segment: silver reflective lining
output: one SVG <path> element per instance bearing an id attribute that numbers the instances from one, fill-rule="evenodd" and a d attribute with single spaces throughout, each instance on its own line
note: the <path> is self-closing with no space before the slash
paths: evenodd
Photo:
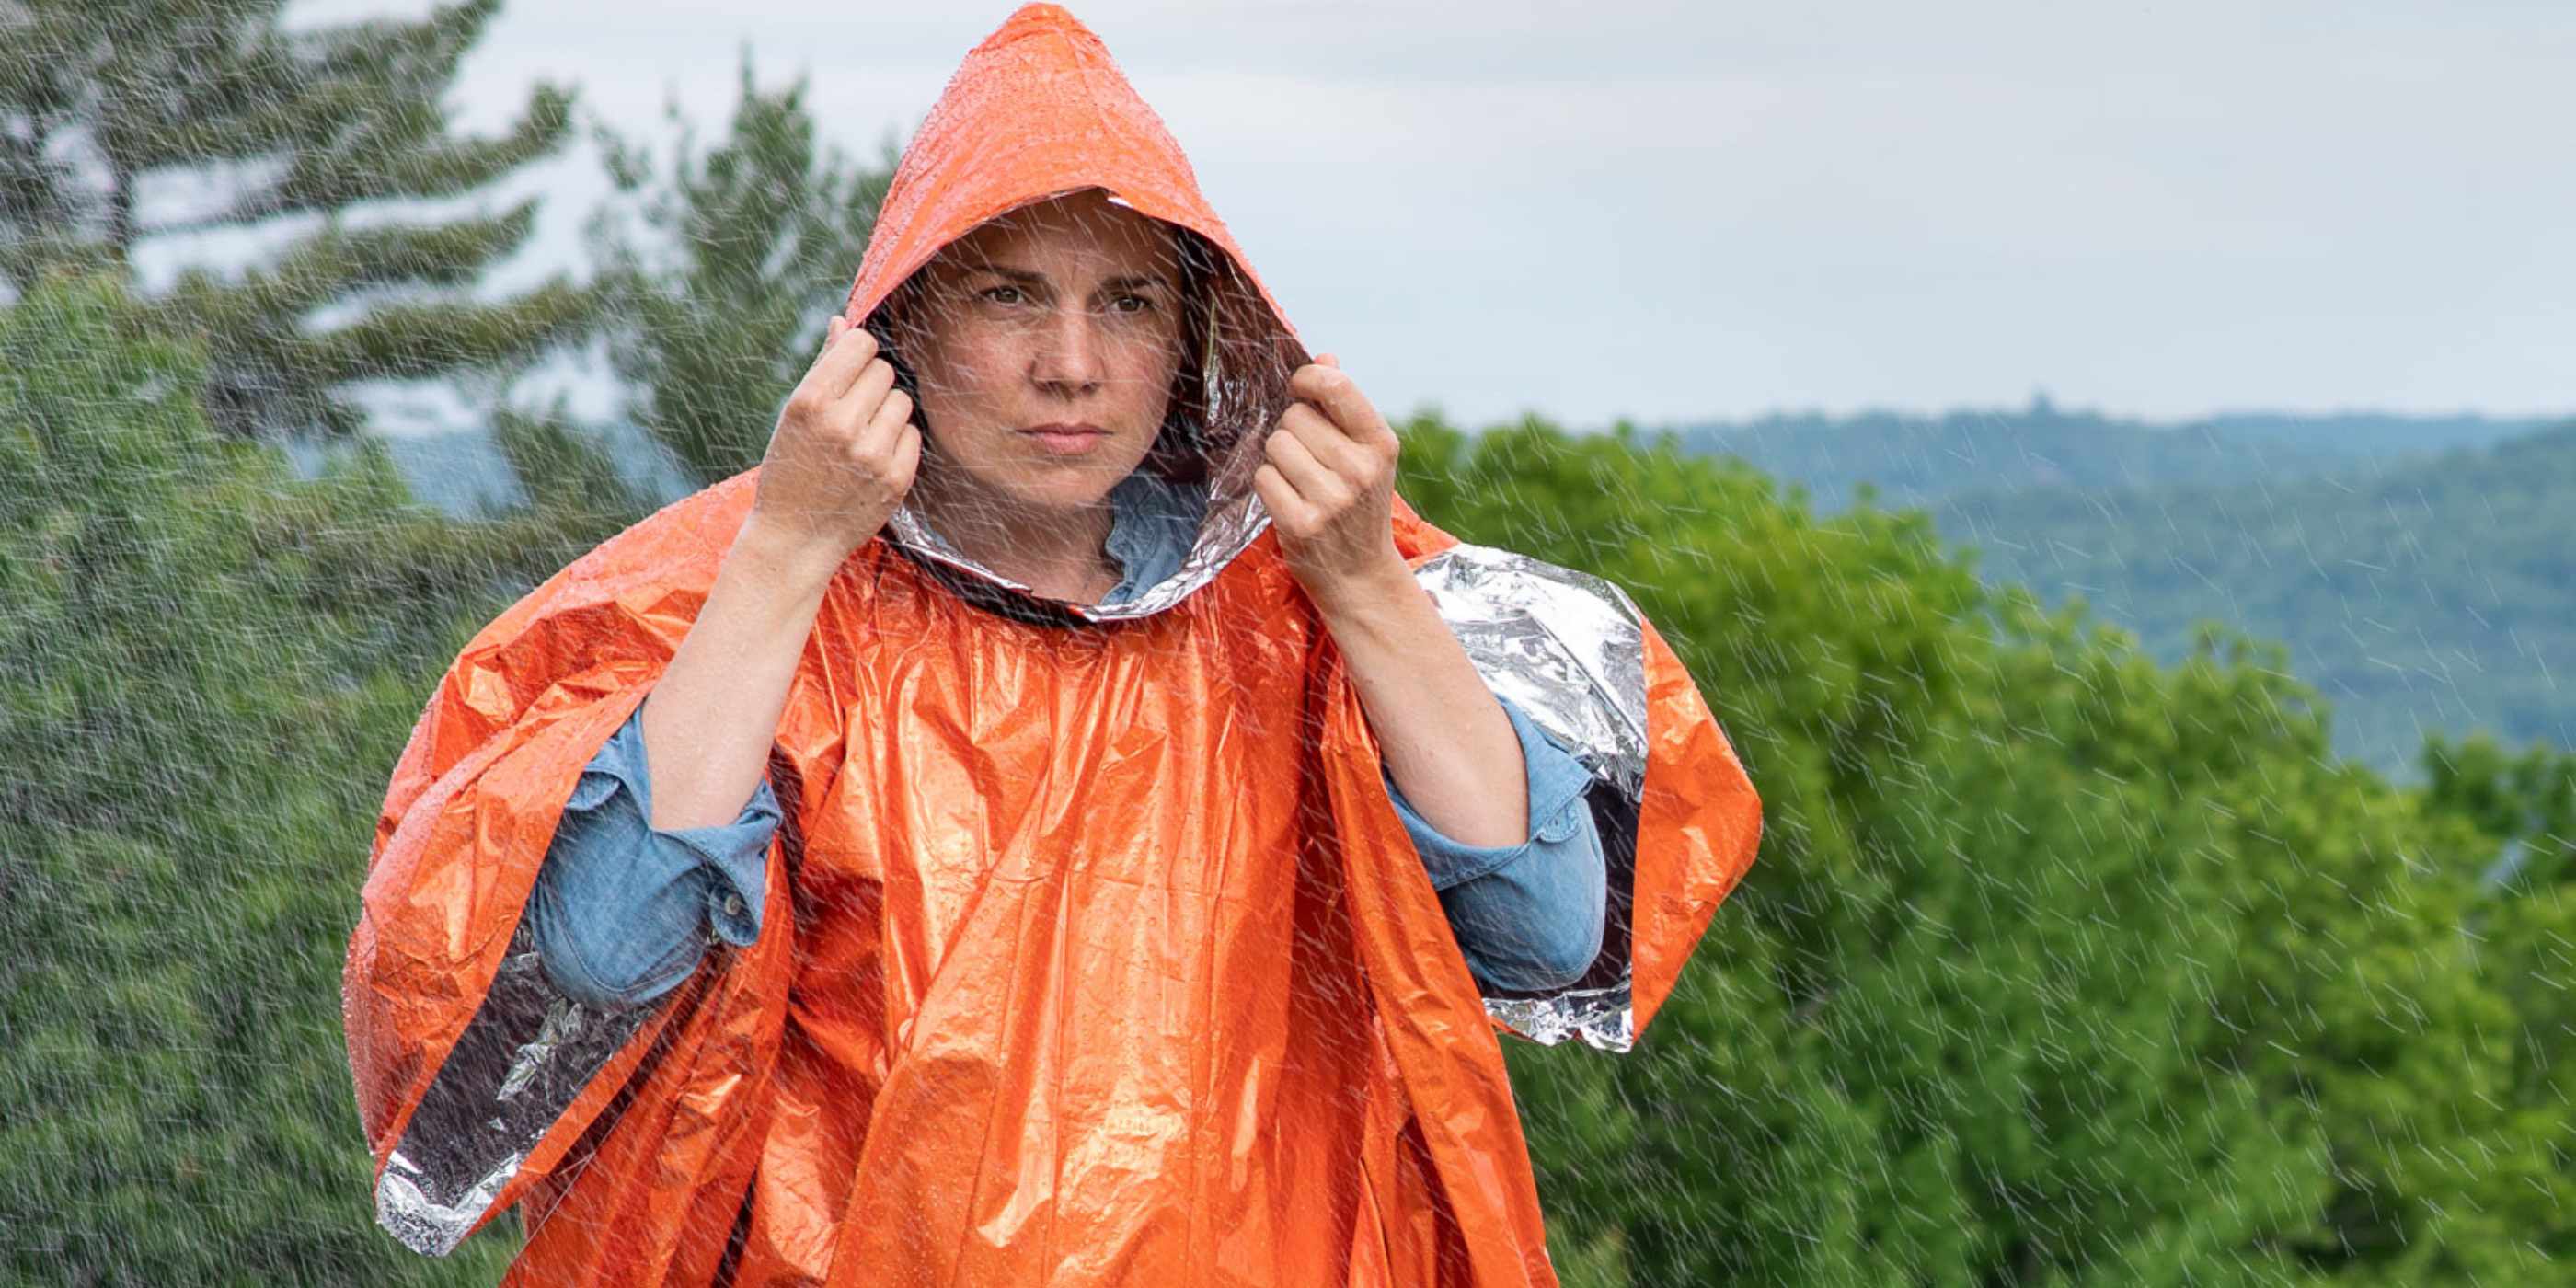
<path id="1" fill-rule="evenodd" d="M 1138 619 L 1173 606 L 1211 580 L 1267 527 L 1269 518 L 1257 495 L 1246 491 L 1231 498 L 1211 494 L 1208 515 L 1191 550 L 1175 573 L 1119 604 L 1065 606 L 1088 621 L 1103 622 Z M 929 528 L 907 505 L 898 509 L 887 521 L 898 539 L 923 556 L 1021 594 L 1039 598 L 1029 587 L 996 573 L 964 555 Z"/>
<path id="2" fill-rule="evenodd" d="M 1486 997 L 1486 1011 L 1518 1034 L 1547 1045 L 1577 1037 L 1597 1049 L 1627 1051 L 1634 1039 L 1627 905 L 1647 747 L 1642 615 L 1624 592 L 1608 581 L 1504 550 L 1462 543 L 1426 561 L 1415 573 L 1490 688 L 1522 707 L 1534 723 L 1578 756 L 1595 778 L 1589 798 L 1612 871 L 1611 930 L 1591 971 L 1570 989 L 1541 996 Z"/>
<path id="3" fill-rule="evenodd" d="M 1540 727 L 1577 753 L 1591 771 L 1633 801 L 1640 794 L 1646 758 L 1644 651 L 1641 615 L 1623 591 L 1607 581 L 1512 552 L 1462 543 L 1426 561 L 1415 573 L 1489 686 L 1522 707 Z"/>
<path id="4" fill-rule="evenodd" d="M 1616 985 L 1594 989 L 1578 988 L 1541 999 L 1484 998 L 1486 1012 L 1514 1032 L 1545 1045 L 1554 1045 L 1574 1037 L 1597 1049 L 1626 1053 L 1634 1042 L 1633 1015 L 1627 967 L 1623 965 Z"/>
<path id="5" fill-rule="evenodd" d="M 558 991 L 545 979 L 523 918 L 482 1006 L 440 1069 L 387 1163 L 376 1192 L 377 1222 L 405 1245 L 426 1255 L 444 1256 L 464 1240 L 551 1125 L 655 1011 L 651 1006 L 611 1013 L 584 1007 Z"/>

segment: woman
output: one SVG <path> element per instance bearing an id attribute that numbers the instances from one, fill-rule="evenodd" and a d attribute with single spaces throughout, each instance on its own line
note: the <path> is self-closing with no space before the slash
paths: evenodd
<path id="1" fill-rule="evenodd" d="M 530 1225 L 512 1280 L 533 1283 L 1553 1283 L 1495 1028 L 1624 1049 L 1753 855 L 1759 804 L 1686 673 L 1618 592 L 1567 570 L 1455 543 L 1391 496 L 1392 437 L 1352 383 L 1305 354 L 1165 134 L 1089 33 L 1052 5 L 1028 5 L 974 50 L 903 158 L 849 302 L 757 469 L 676 504 L 579 560 L 477 635 L 431 701 L 390 785 L 346 976 L 351 1064 L 378 1165 L 378 1217 L 411 1246 L 439 1253 L 513 1203 Z M 723 827 L 766 788 L 778 805 L 742 918 L 649 1005 L 582 1005 L 550 970 L 529 900 L 584 770 L 631 720 L 649 759 L 656 828 Z M 1590 779 L 1574 812 L 1603 842 L 1608 926 L 1590 963 L 1537 989 L 1480 988 L 1401 808 L 1471 849 L 1510 852 L 1530 837 L 1529 757 L 1555 739 L 1579 753 Z M 1182 524 L 1189 541 L 1169 567 L 1116 542 L 1119 489 L 1141 525 Z M 1178 332 L 1119 343 L 1136 295 L 1193 303 Z"/>
<path id="2" fill-rule="evenodd" d="M 758 775 L 823 583 L 904 502 L 947 547 L 1059 601 L 1117 606 L 1176 573 L 1200 530 L 1209 492 L 1184 444 L 1202 416 L 1185 395 L 1205 361 L 1184 337 L 1206 331 L 1205 256 L 1187 233 L 1127 210 L 1092 189 L 1015 208 L 948 245 L 879 311 L 911 363 L 834 318 L 824 353 L 787 404 L 738 551 L 774 550 L 773 560 L 730 559 L 656 690 L 582 772 L 525 914 L 549 980 L 576 1001 L 606 1010 L 641 1005 L 679 986 L 714 939 L 745 947 L 759 935 L 764 855 L 780 815 L 771 783 L 761 778 L 733 819 L 720 825 L 713 808 Z M 1346 412 L 1375 439 L 1376 451 L 1351 440 L 1311 403 L 1292 404 L 1254 483 L 1273 489 L 1284 551 L 1316 569 L 1300 579 L 1344 650 L 1389 763 L 1388 791 L 1433 880 L 1472 975 L 1495 990 L 1544 991 L 1574 983 L 1598 956 L 1607 897 L 1604 852 L 1582 795 L 1589 773 L 1515 704 L 1491 694 L 1392 544 L 1389 508 L 1393 439 L 1353 391 Z M 1433 808 L 1483 843 L 1442 832 L 1402 790 L 1427 781 Z M 1498 745 L 1481 726 L 1499 703 L 1509 727 Z M 1034 428 L 1070 421 L 1087 427 L 1069 435 Z M 1329 561 L 1335 537 L 1358 557 Z"/>

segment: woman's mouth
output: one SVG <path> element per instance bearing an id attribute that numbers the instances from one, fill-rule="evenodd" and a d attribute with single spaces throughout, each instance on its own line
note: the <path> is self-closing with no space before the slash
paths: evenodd
<path id="1" fill-rule="evenodd" d="M 1019 433 L 1035 441 L 1044 452 L 1056 455 L 1073 455 L 1089 452 L 1106 442 L 1109 434 L 1098 426 L 1080 423 L 1055 423 L 1022 429 Z"/>

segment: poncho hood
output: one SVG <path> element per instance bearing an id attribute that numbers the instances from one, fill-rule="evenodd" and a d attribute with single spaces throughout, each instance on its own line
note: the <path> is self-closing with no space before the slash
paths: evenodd
<path id="1" fill-rule="evenodd" d="M 969 53 L 905 152 L 881 209 L 844 312 L 853 324 L 870 325 L 902 284 L 952 242 L 1011 210 L 1089 189 L 1195 237 L 1213 262 L 1204 290 L 1208 332 L 1191 339 L 1203 348 L 1203 423 L 1185 427 L 1209 488 L 1208 506 L 1191 550 L 1178 571 L 1128 601 L 1112 605 L 1053 605 L 1063 613 L 1092 621 L 1141 617 L 1167 608 L 1204 584 L 1260 535 L 1269 520 L 1252 486 L 1264 435 L 1288 404 L 1287 379 L 1310 359 L 1279 306 L 1199 189 L 1193 169 L 1169 131 L 1114 64 L 1103 42 L 1062 7 L 1042 3 L 1024 5 Z M 889 519 L 888 535 L 908 552 L 1015 593 L 1026 589 L 956 551 L 906 505 Z"/>

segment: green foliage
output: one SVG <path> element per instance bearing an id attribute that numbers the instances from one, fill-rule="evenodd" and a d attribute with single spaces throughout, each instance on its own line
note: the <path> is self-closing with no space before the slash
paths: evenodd
<path id="1" fill-rule="evenodd" d="M 2426 798 L 2432 809 L 2462 819 L 2505 851 L 2506 866 L 2489 877 L 2526 894 L 2576 880 L 2576 754 L 2536 742 L 2519 755 L 2509 754 L 2493 736 L 2481 734 L 2457 741 L 2439 737 L 2429 739 L 2423 754 L 2428 780 Z"/>
<path id="2" fill-rule="evenodd" d="M 1420 419 L 1406 428 L 1404 494 L 1451 532 L 1593 571 L 1628 587 L 1700 680 L 1767 803 L 1763 853 L 1636 1053 L 1511 1048 L 1551 1211 L 1585 1248 L 1613 1234 L 1637 1283 L 2540 1282 L 2564 1218 L 2565 1185 L 2529 1128 L 2546 1107 L 2514 1088 L 2525 1037 L 2459 926 L 2475 890 L 2463 839 L 2366 771 L 2331 760 L 2321 701 L 2285 675 L 2278 652 L 2210 632 L 2170 670 L 2073 609 L 2050 616 L 2025 594 L 1982 590 L 1967 559 L 1943 551 L 1925 515 L 1862 508 L 1821 520 L 1750 471 L 1635 438 L 1567 438 L 1534 421 L 1472 440 Z"/>
<path id="3" fill-rule="evenodd" d="M 2576 770 L 2576 753 L 2537 744 L 2510 755 L 2492 738 L 2481 735 L 2457 742 L 2435 738 L 2426 747 L 2427 807 L 2437 818 L 2476 836 L 2467 853 L 2499 856 L 2481 877 L 2482 895 L 2467 917 L 2464 930 L 2474 947 L 2480 978 L 2510 1001 L 2515 1030 L 2495 1037 L 2516 1051 L 2511 1085 L 2499 1096 L 2518 1118 L 2518 1131 L 2534 1149 L 2546 1151 L 2548 1167 L 2524 1178 L 2535 1192 L 2567 1204 L 2570 1174 L 2576 1172 L 2576 1122 L 2567 1109 L 2576 1099 Z M 2537 1223 L 2515 1233 L 2563 1265 L 2576 1255 L 2576 1234 L 2563 1221 Z"/>
<path id="4" fill-rule="evenodd" d="M 446 1263 L 421 1260 L 372 1229 L 369 1160 L 355 1116 L 339 1033 L 338 976 L 382 781 L 416 714 L 422 675 L 460 641 L 423 601 L 378 598 L 383 586 L 328 584 L 331 568 L 391 567 L 377 556 L 426 535 L 418 520 L 383 511 L 385 474 L 296 487 L 275 452 L 216 439 L 190 399 L 202 354 L 159 331 L 108 279 L 57 277 L 0 315 L 0 746 L 10 748 L 0 807 L 0 1277 L 23 1283 L 492 1283 L 506 1248 L 477 1247 Z M 449 582 L 416 571 L 397 583 L 425 591 Z"/>

